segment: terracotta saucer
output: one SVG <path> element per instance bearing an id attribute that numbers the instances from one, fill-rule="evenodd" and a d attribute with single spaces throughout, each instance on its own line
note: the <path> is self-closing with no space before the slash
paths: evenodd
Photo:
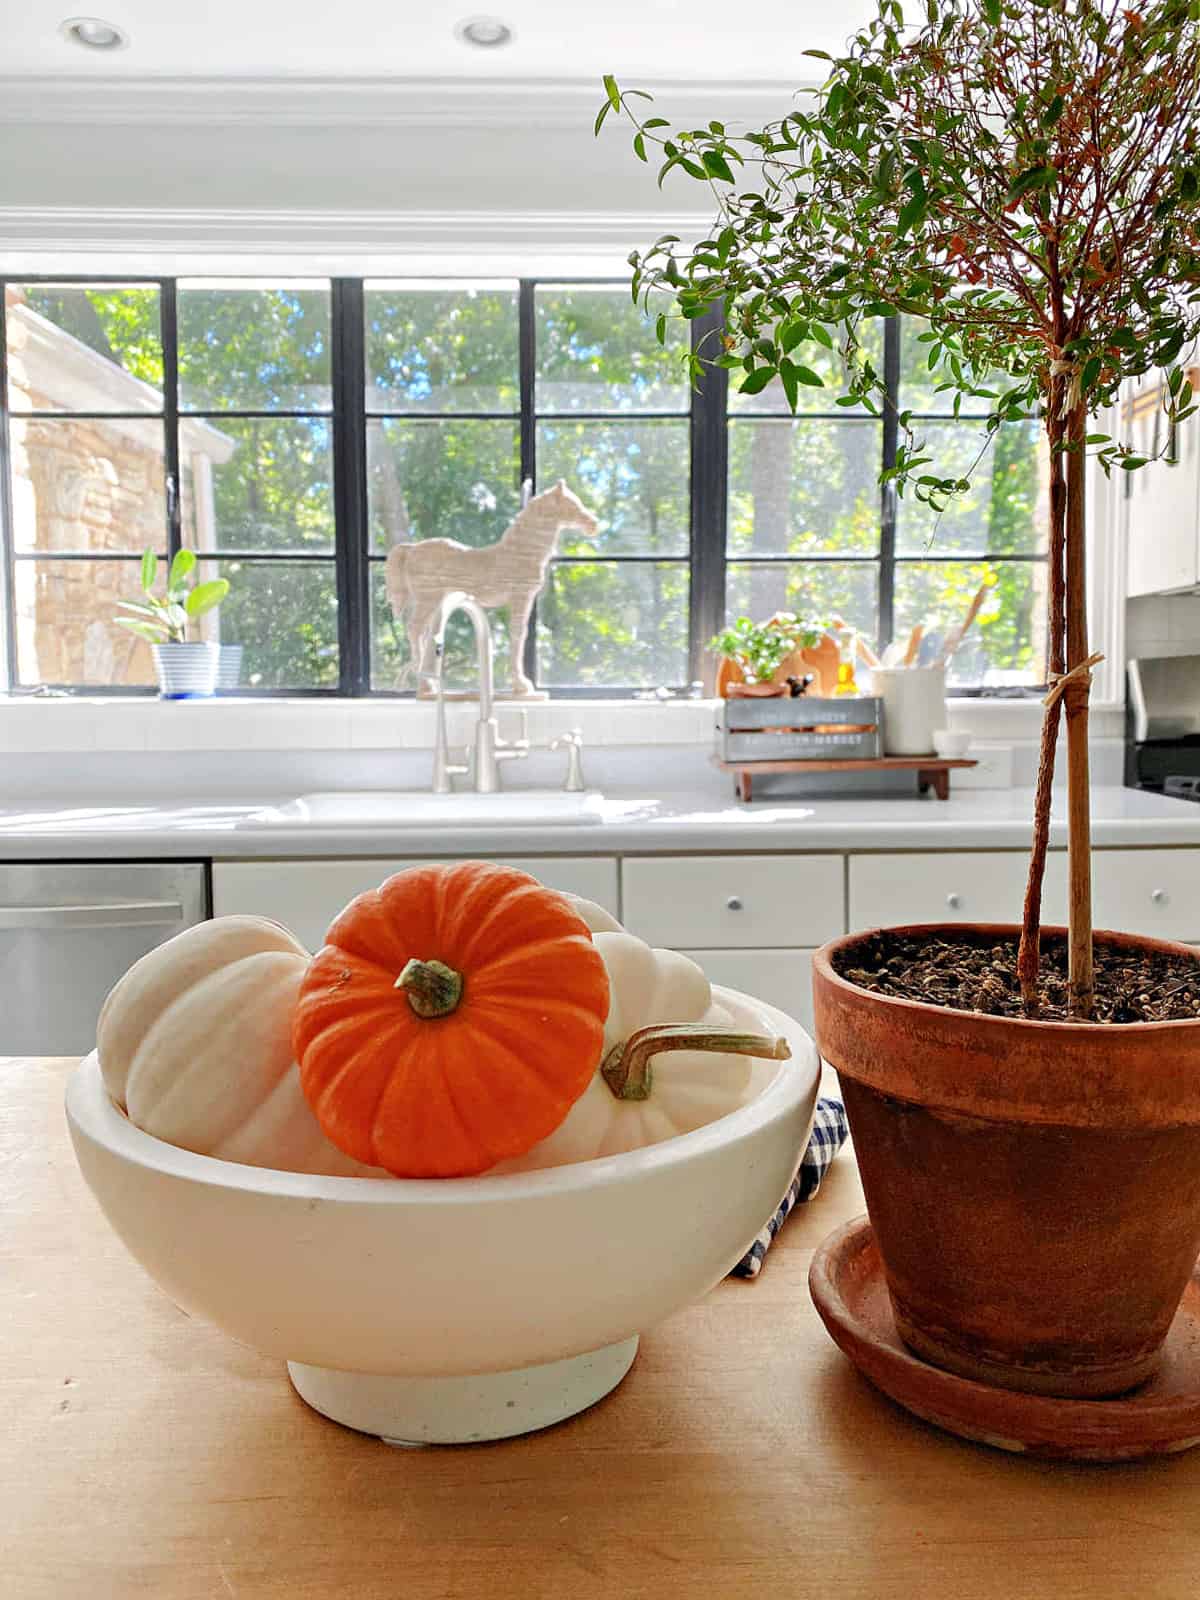
<path id="1" fill-rule="evenodd" d="M 903 1344 L 895 1328 L 882 1265 L 869 1220 L 863 1216 L 831 1234 L 814 1254 L 808 1282 L 815 1306 L 835 1343 L 876 1387 L 910 1412 L 956 1435 L 1008 1451 L 1053 1459 L 1103 1462 L 1180 1452 L 1200 1443 L 1200 1272 L 1191 1280 L 1166 1341 L 1160 1370 L 1151 1380 L 1124 1396 L 1106 1400 L 1055 1399 L 1000 1389 L 950 1374 L 920 1359 Z"/>

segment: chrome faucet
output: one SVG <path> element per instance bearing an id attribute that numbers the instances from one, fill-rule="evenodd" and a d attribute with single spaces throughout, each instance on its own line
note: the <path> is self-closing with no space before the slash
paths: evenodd
<path id="1" fill-rule="evenodd" d="M 435 686 L 437 703 L 432 785 L 433 793 L 451 793 L 453 776 L 471 773 L 476 793 L 493 793 L 499 790 L 499 762 L 523 758 L 530 753 L 527 736 L 509 743 L 501 739 L 494 713 L 493 643 L 486 612 L 475 597 L 463 591 L 451 591 L 443 596 L 426 637 L 420 675 Z M 444 692 L 444 660 L 446 628 L 451 617 L 460 610 L 471 620 L 475 634 L 479 688 L 479 715 L 475 729 L 473 761 L 469 764 L 452 764 L 449 759 Z M 526 713 L 521 712 L 523 731 Z"/>

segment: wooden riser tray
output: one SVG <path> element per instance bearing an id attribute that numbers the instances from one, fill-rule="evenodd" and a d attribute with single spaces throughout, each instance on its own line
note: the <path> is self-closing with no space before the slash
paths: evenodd
<path id="1" fill-rule="evenodd" d="M 731 763 L 714 757 L 716 765 L 722 770 L 734 773 L 735 791 L 738 798 L 748 803 L 752 798 L 752 786 L 754 775 L 785 772 L 806 773 L 810 774 L 839 771 L 913 771 L 917 773 L 919 791 L 923 794 L 931 789 L 939 800 L 949 799 L 950 773 L 953 769 L 975 767 L 978 761 L 968 758 L 946 759 L 930 756 L 885 756 L 871 759 L 758 761 L 751 763 Z"/>

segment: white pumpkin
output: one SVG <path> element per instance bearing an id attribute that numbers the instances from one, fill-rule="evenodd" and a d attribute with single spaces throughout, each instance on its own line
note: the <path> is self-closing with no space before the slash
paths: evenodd
<path id="1" fill-rule="evenodd" d="M 597 903 L 578 895 L 566 893 L 565 897 L 585 922 L 592 933 L 603 932 L 619 933 L 624 931 L 621 923 L 604 908 Z"/>
<path id="2" fill-rule="evenodd" d="M 288 1171 L 345 1176 L 386 1176 L 345 1156 L 326 1139 L 304 1098 L 291 1048 L 292 1015 L 309 954 L 284 927 L 261 917 L 238 915 L 212 919 L 188 929 L 139 959 L 112 989 L 101 1012 L 96 1036 L 102 1075 L 109 1094 L 137 1127 L 171 1144 L 220 1159 Z"/>
<path id="3" fill-rule="evenodd" d="M 712 1032 L 733 1032 L 748 1044 L 751 1037 L 725 1007 L 713 1001 L 710 983 L 697 963 L 674 951 L 653 948 L 626 932 L 600 932 L 592 936 L 609 972 L 611 1002 L 600 1068 L 557 1130 L 526 1153 L 489 1169 L 496 1173 L 534 1170 L 617 1154 L 690 1132 L 734 1110 L 753 1095 L 753 1063 L 749 1056 L 696 1048 L 673 1048 L 650 1054 L 650 1092 L 643 1098 L 620 1098 L 604 1071 L 638 1030 L 664 1025 L 700 1025 Z M 770 1039 L 776 1054 L 787 1054 L 787 1045 Z"/>

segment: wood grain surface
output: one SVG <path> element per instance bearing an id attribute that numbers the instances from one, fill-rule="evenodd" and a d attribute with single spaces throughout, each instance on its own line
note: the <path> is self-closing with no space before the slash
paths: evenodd
<path id="1" fill-rule="evenodd" d="M 0 1594 L 7 1600 L 554 1600 L 563 1599 L 775 1600 L 1194 1600 L 1200 1592 L 1200 1451 L 1172 1460 L 1108 1468 L 1040 1465 L 953 1440 L 908 1417 L 865 1385 L 827 1338 L 809 1301 L 805 1277 L 814 1245 L 863 1206 L 851 1155 L 842 1153 L 816 1200 L 794 1214 L 756 1281 L 731 1281 L 647 1335 L 629 1379 L 593 1411 L 541 1434 L 496 1445 L 398 1451 L 324 1421 L 294 1396 L 280 1363 L 261 1358 L 175 1308 L 122 1250 L 79 1179 L 61 1113 L 67 1061 L 0 1061 Z"/>

